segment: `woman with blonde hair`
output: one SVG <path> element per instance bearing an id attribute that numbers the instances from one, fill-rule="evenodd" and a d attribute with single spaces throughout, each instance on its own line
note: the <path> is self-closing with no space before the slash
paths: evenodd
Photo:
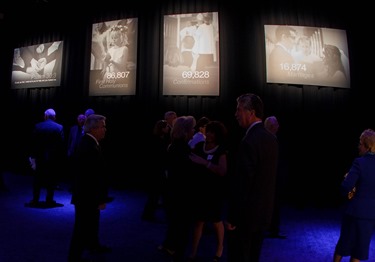
<path id="1" fill-rule="evenodd" d="M 191 149 L 188 144 L 194 133 L 194 128 L 196 124 L 196 119 L 192 116 L 180 116 L 175 120 L 171 133 L 171 143 L 168 148 L 167 153 L 167 180 L 165 200 L 165 209 L 167 217 L 167 229 L 165 239 L 159 249 L 164 251 L 173 256 L 173 262 L 183 261 L 187 245 L 189 241 L 190 231 L 192 225 L 193 203 L 191 200 L 194 195 L 194 172 L 193 164 L 189 157 L 191 153 Z"/>
<path id="2" fill-rule="evenodd" d="M 344 256 L 350 256 L 350 262 L 357 262 L 369 259 L 369 249 L 373 231 L 375 227 L 375 137 L 375 131 L 371 129 L 366 129 L 361 133 L 358 146 L 359 156 L 354 160 L 350 169 L 343 181 L 341 185 L 341 191 L 344 196 L 348 198 L 346 202 L 346 206 L 342 221 L 339 239 L 335 248 L 333 262 L 340 262 Z M 353 188 L 355 188 L 355 193 L 353 196 Z"/>

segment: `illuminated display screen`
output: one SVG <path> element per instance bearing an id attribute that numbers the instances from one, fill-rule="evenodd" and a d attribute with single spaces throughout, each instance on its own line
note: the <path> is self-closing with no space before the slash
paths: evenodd
<path id="1" fill-rule="evenodd" d="M 15 48 L 14 51 L 12 71 L 11 82 L 11 88 L 30 88 L 43 87 L 60 86 L 63 43 L 62 41 L 56 41 L 54 42 L 45 43 L 23 47 Z"/>
<path id="2" fill-rule="evenodd" d="M 119 95 L 134 95 L 136 90 L 136 76 L 137 54 L 137 34 L 138 20 L 135 18 L 109 21 L 93 24 L 92 35 L 90 69 L 90 74 L 89 95 L 94 96 Z"/>
<path id="3" fill-rule="evenodd" d="M 264 25 L 265 36 L 267 83 L 279 83 L 309 85 L 325 86 L 346 88 L 350 87 L 349 55 L 348 51 L 346 31 L 344 30 L 327 28 L 281 25 Z"/>
<path id="4" fill-rule="evenodd" d="M 217 12 L 211 12 L 207 13 L 196 13 L 169 15 L 164 15 L 164 24 L 163 77 L 163 95 L 195 95 L 218 96 L 219 92 L 219 25 Z"/>

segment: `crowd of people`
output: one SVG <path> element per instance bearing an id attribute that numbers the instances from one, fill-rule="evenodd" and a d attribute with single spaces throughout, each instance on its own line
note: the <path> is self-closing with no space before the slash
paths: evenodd
<path id="1" fill-rule="evenodd" d="M 258 95 L 247 93 L 237 97 L 237 106 L 234 116 L 244 133 L 235 153 L 230 150 L 228 137 L 230 133 L 224 122 L 203 116 L 197 120 L 193 115 L 179 115 L 174 111 L 167 111 L 160 120 L 155 121 L 151 134 L 151 163 L 154 168 L 148 175 L 145 182 L 147 195 L 141 219 L 151 222 L 156 222 L 156 210 L 161 207 L 165 214 L 166 232 L 158 249 L 168 255 L 173 262 L 197 261 L 199 254 L 199 248 L 205 228 L 211 226 L 215 235 L 214 251 L 211 261 L 221 261 L 225 243 L 227 247 L 227 258 L 229 262 L 242 262 L 259 261 L 264 240 L 267 236 L 286 240 L 286 236 L 280 234 L 280 191 L 281 161 L 283 153 L 278 137 L 279 123 L 276 116 L 265 117 L 263 101 Z M 111 248 L 102 244 L 99 238 L 100 213 L 111 200 L 108 195 L 110 186 L 106 171 L 106 160 L 101 145 L 106 133 L 106 116 L 97 114 L 91 109 L 77 115 L 76 124 L 69 129 L 68 139 L 65 139 L 63 126 L 57 122 L 55 109 L 49 108 L 44 113 L 44 120 L 36 124 L 33 131 L 29 162 L 34 174 L 33 192 L 32 200 L 24 206 L 45 208 L 60 206 L 54 199 L 54 193 L 60 178 L 59 170 L 64 165 L 63 160 L 68 160 L 71 201 L 75 209 L 75 220 L 68 255 L 68 262 L 85 261 L 83 255 L 86 250 L 95 253 L 104 253 L 111 252 Z M 339 238 L 333 256 L 333 262 L 340 262 L 344 256 L 351 256 L 351 262 L 357 262 L 368 259 L 372 232 L 375 225 L 375 210 L 372 210 L 374 195 L 372 188 L 375 184 L 375 179 L 370 175 L 375 166 L 375 131 L 367 129 L 360 135 L 359 154 L 342 183 L 343 196 L 349 195 Z M 42 188 L 46 188 L 46 201 L 39 201 Z"/>
<path id="2" fill-rule="evenodd" d="M 265 233 L 270 227 L 273 218 L 276 182 L 278 166 L 278 141 L 274 134 L 265 128 L 262 121 L 264 112 L 263 103 L 259 96 L 252 94 L 245 94 L 237 98 L 237 108 L 235 116 L 239 124 L 246 132 L 237 152 L 229 152 L 228 142 L 228 130 L 223 122 L 203 116 L 197 121 L 195 117 L 190 115 L 178 116 L 174 114 L 174 121 L 172 125 L 169 144 L 163 146 L 163 172 L 165 176 L 161 194 L 160 194 L 167 220 L 167 227 L 163 242 L 158 248 L 172 257 L 172 261 L 196 261 L 199 256 L 199 245 L 205 226 L 211 226 L 216 237 L 216 242 L 211 244 L 216 248 L 212 256 L 212 261 L 220 261 L 224 248 L 224 238 L 228 237 L 228 261 L 258 261 Z M 228 154 L 236 154 L 234 168 L 230 169 Z M 155 122 L 164 128 L 163 119 Z M 154 198 L 154 204 L 160 198 Z M 161 175 L 156 175 L 159 180 Z"/>
<path id="3" fill-rule="evenodd" d="M 173 115 L 169 145 L 163 147 L 163 160 L 164 180 L 162 198 L 167 218 L 167 227 L 163 243 L 157 248 L 172 257 L 172 261 L 196 261 L 199 254 L 199 244 L 205 224 L 212 224 L 216 238 L 216 243 L 212 243 L 216 250 L 211 261 L 220 261 L 223 252 L 224 238 L 227 238 L 228 262 L 259 261 L 263 243 L 265 237 L 288 239 L 280 231 L 281 218 L 280 214 L 283 186 L 287 171 L 283 147 L 278 138 L 279 122 L 275 115 L 264 118 L 264 104 L 258 95 L 248 93 L 238 97 L 235 115 L 239 125 L 246 131 L 239 145 L 237 152 L 228 152 L 227 129 L 223 123 L 204 116 L 197 121 L 194 116 L 181 116 Z M 369 259 L 369 249 L 375 221 L 372 208 L 374 180 L 369 174 L 375 167 L 374 160 L 375 132 L 368 128 L 360 135 L 359 151 L 360 157 L 354 160 L 352 167 L 343 181 L 341 187 L 344 196 L 355 193 L 355 200 L 350 200 L 344 215 L 340 235 L 332 260 L 338 262 L 345 256 L 350 256 L 350 262 L 357 262 Z M 228 154 L 235 154 L 234 168 L 228 169 Z M 194 144 L 194 136 L 199 137 L 199 142 Z"/>
<path id="4" fill-rule="evenodd" d="M 57 114 L 53 108 L 49 108 L 44 113 L 44 119 L 34 126 L 30 147 L 30 152 L 29 162 L 34 175 L 32 200 L 26 203 L 25 207 L 38 208 L 62 207 L 63 205 L 54 201 L 54 194 L 59 183 L 63 180 L 62 172 L 68 171 L 70 189 L 72 194 L 71 203 L 75 208 L 75 219 L 68 257 L 69 262 L 84 261 L 83 254 L 86 249 L 92 252 L 102 253 L 111 252 L 110 248 L 100 243 L 99 234 L 100 211 L 105 208 L 110 199 L 108 195 L 109 183 L 105 172 L 106 168 L 105 159 L 99 143 L 104 139 L 106 131 L 106 117 L 95 113 L 93 109 L 89 109 L 77 116 L 77 124 L 70 128 L 67 141 L 66 139 L 63 125 L 57 122 Z M 41 190 L 46 188 L 46 200 L 40 202 Z M 63 167 L 68 160 L 68 170 Z"/>

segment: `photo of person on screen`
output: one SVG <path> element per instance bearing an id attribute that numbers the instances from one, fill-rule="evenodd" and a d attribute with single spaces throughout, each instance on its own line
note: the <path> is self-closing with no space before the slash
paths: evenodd
<path id="1" fill-rule="evenodd" d="M 218 37 L 218 33 L 217 28 L 215 28 L 212 22 L 212 14 L 208 13 L 198 14 L 197 17 L 198 22 L 198 26 L 195 32 L 197 42 L 196 51 L 198 53 L 198 57 L 196 61 L 196 65 L 192 64 L 192 70 L 203 71 L 207 69 L 205 68 L 212 65 L 217 61 L 216 50 L 216 44 Z"/>
<path id="2" fill-rule="evenodd" d="M 182 61 L 180 61 L 182 66 L 183 65 L 187 66 L 191 68 L 193 64 L 193 62 L 196 67 L 196 62 L 198 57 L 197 46 L 196 31 L 198 27 L 198 23 L 197 18 L 193 17 L 188 26 L 182 28 L 180 32 L 181 46 L 181 57 Z"/>
<path id="3" fill-rule="evenodd" d="M 278 26 L 275 31 L 275 35 L 276 43 L 274 47 L 270 53 L 267 71 L 268 76 L 276 79 L 281 78 L 287 76 L 288 72 L 283 65 L 290 66 L 295 63 L 295 59 L 292 55 L 292 51 L 295 46 L 297 34 L 295 29 L 291 27 L 287 26 Z"/>
<path id="4" fill-rule="evenodd" d="M 295 49 L 292 54 L 296 62 L 302 63 L 306 62 L 307 63 L 313 63 L 318 61 L 322 61 L 322 58 L 315 52 L 314 51 L 312 47 L 312 41 L 310 37 L 304 35 L 297 38 Z"/>
<path id="5" fill-rule="evenodd" d="M 347 81 L 347 77 L 349 73 L 345 65 L 349 64 L 347 57 L 345 55 L 337 46 L 333 45 L 326 44 L 324 46 L 323 55 L 324 71 L 318 76 L 329 83 L 337 83 L 341 85 L 346 86 Z"/>
<path id="6" fill-rule="evenodd" d="M 107 38 L 109 30 L 109 26 L 104 22 L 100 22 L 100 23 L 93 24 L 92 40 L 91 51 L 91 59 L 90 70 L 102 70 L 103 68 L 103 62 L 106 54 L 108 50 L 107 45 Z"/>
<path id="7" fill-rule="evenodd" d="M 110 28 L 109 33 L 109 48 L 104 58 L 104 67 L 103 69 L 105 74 L 110 73 L 127 72 L 128 50 L 128 40 L 127 33 L 128 27 L 123 25 L 115 25 Z M 107 79 L 106 75 L 103 76 Z"/>
<path id="8" fill-rule="evenodd" d="M 321 42 L 314 43 L 314 38 L 305 35 L 301 35 L 303 36 L 298 37 L 294 50 L 292 51 L 292 55 L 296 63 L 303 65 L 305 70 L 303 73 L 316 75 L 322 72 L 323 66 L 323 57 L 319 55 L 321 51 L 322 47 L 317 48 L 313 48 L 313 46 L 321 46 Z"/>
<path id="9" fill-rule="evenodd" d="M 21 48 L 16 48 L 14 49 L 13 64 L 13 70 L 16 70 L 25 71 L 26 65 L 24 60 L 22 56 L 21 55 Z"/>

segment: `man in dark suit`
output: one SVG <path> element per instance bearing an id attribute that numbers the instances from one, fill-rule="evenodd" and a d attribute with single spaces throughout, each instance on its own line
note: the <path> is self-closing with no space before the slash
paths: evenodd
<path id="1" fill-rule="evenodd" d="M 76 149 L 78 145 L 80 140 L 84 134 L 83 130 L 83 126 L 86 119 L 86 117 L 84 114 L 80 114 L 77 116 L 77 120 L 76 124 L 71 127 L 69 133 L 67 143 L 67 154 L 68 166 L 69 166 L 68 170 L 68 174 L 67 178 L 69 182 L 70 188 L 72 184 L 73 178 L 73 174 L 76 167 L 75 166 L 75 161 L 74 161 Z M 71 187 L 70 189 L 71 192 Z"/>
<path id="2" fill-rule="evenodd" d="M 83 114 L 79 114 L 77 117 L 77 123 L 70 128 L 70 130 L 68 138 L 68 153 L 67 151 L 68 158 L 74 157 L 73 156 L 80 140 L 83 135 L 83 126 L 86 119 L 86 116 Z"/>
<path id="3" fill-rule="evenodd" d="M 277 176 L 276 183 L 275 195 L 273 216 L 270 228 L 267 236 L 268 238 L 287 239 L 286 235 L 280 234 L 281 214 L 281 210 L 282 202 L 283 198 L 284 184 L 286 180 L 285 168 L 286 164 L 284 162 L 285 156 L 282 155 L 286 153 L 281 150 L 282 146 L 280 143 L 278 136 L 279 124 L 278 119 L 274 116 L 268 116 L 264 121 L 264 125 L 267 130 L 277 138 L 279 145 L 279 154 L 278 159 L 279 159 Z"/>
<path id="4" fill-rule="evenodd" d="M 44 121 L 40 122 L 36 124 L 33 132 L 31 144 L 31 153 L 29 158 L 32 169 L 35 170 L 35 174 L 33 186 L 33 199 L 25 206 L 38 206 L 42 203 L 39 202 L 41 188 L 47 188 L 46 201 L 46 205 L 51 207 L 56 205 L 54 198 L 54 191 L 59 179 L 59 170 L 61 170 L 65 155 L 64 140 L 64 134 L 63 125 L 56 123 L 56 112 L 52 109 L 47 109 L 44 114 Z"/>
<path id="5" fill-rule="evenodd" d="M 111 252 L 110 248 L 100 244 L 99 237 L 99 230 L 100 210 L 105 210 L 108 190 L 104 157 L 101 150 L 99 142 L 105 137 L 106 129 L 106 117 L 101 115 L 93 114 L 87 117 L 84 126 L 84 134 L 80 141 L 76 150 L 76 155 L 75 159 L 76 171 L 74 175 L 74 180 L 72 194 L 72 202 L 75 206 L 75 222 L 69 252 L 69 262 L 73 262 L 82 261 L 82 256 L 86 248 L 92 252 L 101 253 Z"/>
<path id="6" fill-rule="evenodd" d="M 246 129 L 246 133 L 239 145 L 239 149 L 236 159 L 237 163 L 235 172 L 231 178 L 231 187 L 227 218 L 228 240 L 228 262 L 254 262 L 259 261 L 265 231 L 269 228 L 271 221 L 273 209 L 278 159 L 278 144 L 275 136 L 265 129 L 262 122 L 263 114 L 263 102 L 257 95 L 251 94 L 245 94 L 237 97 L 237 107 L 235 115 L 240 126 Z"/>

